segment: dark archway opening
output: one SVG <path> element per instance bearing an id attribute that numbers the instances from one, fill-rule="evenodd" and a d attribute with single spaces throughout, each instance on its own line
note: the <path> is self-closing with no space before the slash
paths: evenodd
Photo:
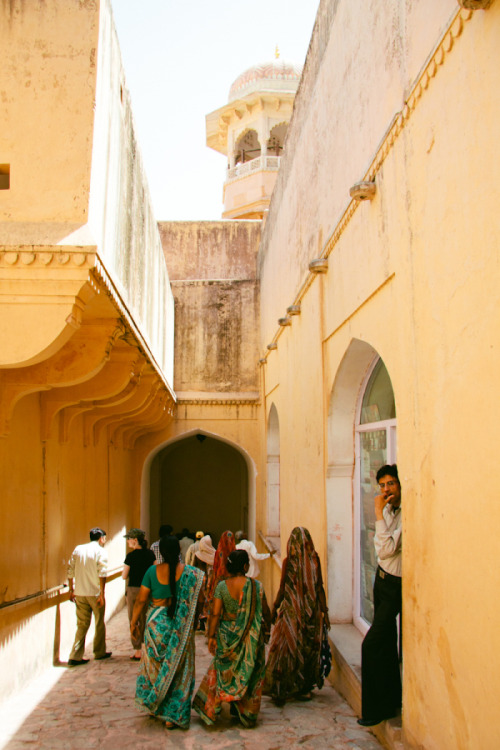
<path id="1" fill-rule="evenodd" d="M 152 537 L 156 538 L 157 530 L 162 523 L 172 524 L 176 533 L 185 527 L 192 531 L 200 530 L 211 533 L 215 544 L 222 532 L 228 530 L 248 529 L 248 470 L 243 456 L 233 447 L 215 438 L 200 433 L 177 441 L 167 446 L 156 455 L 151 466 L 150 520 Z"/>

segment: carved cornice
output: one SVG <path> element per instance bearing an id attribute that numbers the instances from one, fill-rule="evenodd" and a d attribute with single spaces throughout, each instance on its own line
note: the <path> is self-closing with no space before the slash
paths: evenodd
<path id="1" fill-rule="evenodd" d="M 190 405 L 195 405 L 214 406 L 227 405 L 236 406 L 247 405 L 256 406 L 260 405 L 260 400 L 253 400 L 235 399 L 227 400 L 205 399 L 207 400 L 199 399 L 177 399 L 177 406 Z"/>
<path id="2" fill-rule="evenodd" d="M 0 267 L 16 267 L 21 268 L 25 266 L 56 269 L 62 267 L 88 268 L 94 266 L 96 257 L 95 247 L 90 252 L 88 248 L 80 247 L 71 248 L 56 246 L 51 247 L 43 246 L 14 246 L 0 245 Z"/>

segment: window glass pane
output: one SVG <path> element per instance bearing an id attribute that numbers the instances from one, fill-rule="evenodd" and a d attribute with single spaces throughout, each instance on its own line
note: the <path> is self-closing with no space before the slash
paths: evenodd
<path id="1" fill-rule="evenodd" d="M 375 573 L 377 565 L 373 539 L 375 530 L 374 498 L 379 492 L 376 480 L 376 474 L 379 468 L 387 463 L 387 434 L 386 429 L 381 429 L 360 433 L 360 496 L 361 502 L 360 515 L 361 519 L 360 542 L 360 614 L 367 622 L 371 623 L 373 619 L 373 586 Z"/>
<path id="2" fill-rule="evenodd" d="M 366 388 L 362 403 L 360 424 L 363 424 L 396 418 L 394 394 L 390 378 L 386 368 L 382 360 L 380 359 L 374 369 Z"/>

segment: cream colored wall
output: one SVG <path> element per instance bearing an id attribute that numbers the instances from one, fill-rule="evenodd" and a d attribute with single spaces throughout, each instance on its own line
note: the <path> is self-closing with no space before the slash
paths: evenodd
<path id="1" fill-rule="evenodd" d="M 251 212 L 258 212 L 262 213 L 267 207 L 276 181 L 277 171 L 268 171 L 260 170 L 256 172 L 229 182 L 225 183 L 223 193 L 224 209 L 223 218 L 238 218 Z"/>
<path id="2" fill-rule="evenodd" d="M 55 243 L 68 233 L 68 224 L 74 229 L 87 221 L 92 141 L 93 107 L 96 73 L 98 26 L 98 14 L 94 3 L 70 3 L 54 0 L 26 5 L 22 0 L 15 0 L 0 5 L 0 46 L 2 50 L 3 68 L 1 88 L 2 104 L 0 115 L 0 163 L 11 164 L 10 190 L 0 190 L 0 243 Z"/>
<path id="3" fill-rule="evenodd" d="M 434 2 L 377 4 L 352 2 L 321 3 L 319 14 L 320 27 L 313 41 L 288 138 L 287 148 L 261 245 L 261 351 L 266 353 L 265 378 L 266 410 L 275 402 L 280 420 L 281 455 L 282 539 L 296 523 L 308 524 L 328 571 L 329 602 L 334 621 L 352 620 L 352 484 L 355 406 L 364 375 L 375 353 L 385 361 L 395 392 L 398 424 L 398 459 L 404 494 L 403 601 L 404 681 L 403 729 L 407 748 L 498 748 L 500 736 L 494 713 L 500 680 L 493 655 L 498 651 L 496 533 L 500 513 L 491 468 L 495 464 L 499 354 L 499 241 L 495 219 L 500 190 L 491 176 L 499 167 L 495 132 L 500 117 L 498 39 L 500 28 L 500 5 L 495 1 L 488 11 L 460 11 L 455 2 Z M 378 193 L 372 203 L 351 204 L 348 188 L 363 178 L 375 179 Z M 329 258 L 328 274 L 308 278 L 308 261 L 323 255 Z M 277 319 L 300 298 L 301 314 L 293 318 L 291 327 L 278 330 Z M 265 346 L 277 336 L 278 350 L 266 352 Z M 421 70 L 425 73 L 413 94 L 412 86 Z M 398 112 L 401 118 L 383 140 Z"/>

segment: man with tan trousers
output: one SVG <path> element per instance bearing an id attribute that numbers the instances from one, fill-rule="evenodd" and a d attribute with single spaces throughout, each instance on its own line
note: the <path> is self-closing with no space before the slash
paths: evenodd
<path id="1" fill-rule="evenodd" d="M 99 660 L 111 657 L 111 652 L 106 652 L 105 607 L 105 587 L 107 571 L 107 556 L 104 550 L 104 546 L 106 542 L 106 532 L 98 526 L 90 530 L 90 543 L 76 546 L 71 556 L 68 566 L 68 582 L 70 594 L 70 600 L 76 604 L 77 630 L 74 643 L 68 661 L 68 665 L 73 667 L 85 664 L 90 660 L 83 658 L 85 647 L 85 639 L 91 622 L 92 612 L 95 620 L 95 634 L 93 644 L 94 659 Z"/>

